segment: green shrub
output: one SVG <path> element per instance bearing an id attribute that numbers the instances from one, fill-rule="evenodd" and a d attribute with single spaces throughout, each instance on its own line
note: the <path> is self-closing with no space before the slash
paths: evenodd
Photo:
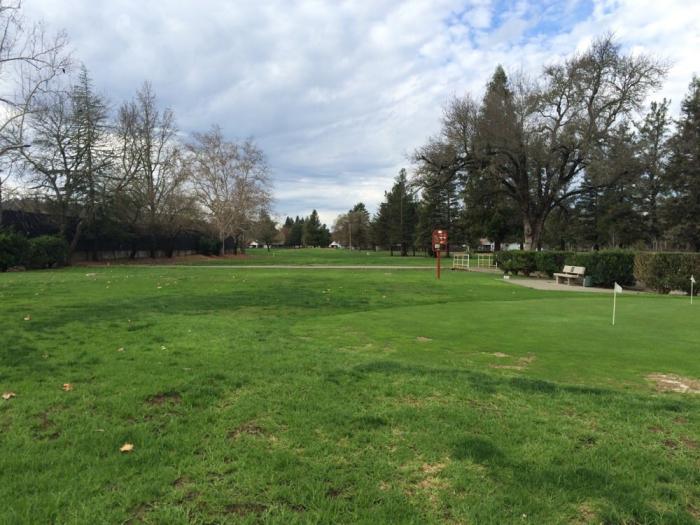
<path id="1" fill-rule="evenodd" d="M 634 252 L 618 250 L 581 253 L 573 254 L 566 258 L 566 264 L 578 266 L 582 266 L 586 268 L 585 275 L 590 277 L 594 286 L 612 287 L 615 282 L 622 285 L 635 285 L 634 263 L 635 257 Z"/>
<path id="2" fill-rule="evenodd" d="M 29 247 L 26 258 L 26 265 L 31 268 L 40 269 L 58 267 L 65 265 L 68 260 L 68 245 L 64 239 L 58 236 L 46 235 L 29 239 Z"/>
<path id="3" fill-rule="evenodd" d="M 505 272 L 516 274 L 521 273 L 525 275 L 529 275 L 537 269 L 536 260 L 536 252 L 526 251 L 502 251 L 496 253 L 496 261 L 499 267 Z"/>
<path id="4" fill-rule="evenodd" d="M 571 258 L 574 254 L 573 252 L 557 251 L 542 251 L 535 254 L 536 270 L 546 274 L 550 277 L 555 273 L 562 271 L 567 259 Z"/>
<path id="5" fill-rule="evenodd" d="M 23 264 L 27 253 L 29 244 L 27 239 L 23 235 L 10 231 L 0 231 L 0 271 L 5 272 L 9 268 Z"/>
<path id="6" fill-rule="evenodd" d="M 220 251 L 221 245 L 221 241 L 210 237 L 203 236 L 199 238 L 198 245 L 198 253 L 205 255 L 218 255 Z"/>
<path id="7" fill-rule="evenodd" d="M 641 252 L 636 254 L 634 265 L 634 276 L 647 287 L 661 293 L 667 293 L 673 290 L 681 290 L 690 293 L 690 275 L 700 279 L 700 253 L 663 253 Z M 693 291 L 697 294 L 697 288 Z"/>

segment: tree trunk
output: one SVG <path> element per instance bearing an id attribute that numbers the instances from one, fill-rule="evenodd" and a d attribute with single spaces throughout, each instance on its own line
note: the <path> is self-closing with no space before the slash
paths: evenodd
<path id="1" fill-rule="evenodd" d="M 524 218 L 523 223 L 523 229 L 524 237 L 523 250 L 530 251 L 537 250 L 540 246 L 542 229 L 542 225 L 540 221 Z"/>
<path id="2" fill-rule="evenodd" d="M 225 254 L 225 243 L 226 237 L 224 233 L 221 233 L 221 244 L 219 252 L 219 255 L 223 257 Z"/>

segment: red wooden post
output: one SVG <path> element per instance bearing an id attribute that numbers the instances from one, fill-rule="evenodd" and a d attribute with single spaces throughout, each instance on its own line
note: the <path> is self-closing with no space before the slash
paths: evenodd
<path id="1" fill-rule="evenodd" d="M 443 230 L 434 230 L 432 233 L 432 240 L 433 248 L 436 253 L 436 275 L 437 279 L 440 279 L 441 265 L 441 253 L 443 246 L 447 246 L 448 238 L 447 231 Z"/>

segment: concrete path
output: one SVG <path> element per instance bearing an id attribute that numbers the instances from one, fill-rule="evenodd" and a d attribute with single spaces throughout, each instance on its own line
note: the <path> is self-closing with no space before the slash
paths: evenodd
<path id="1" fill-rule="evenodd" d="M 584 287 L 580 285 L 574 285 L 558 284 L 553 280 L 538 279 L 512 278 L 508 279 L 504 279 L 504 281 L 517 285 L 539 290 L 577 292 L 582 292 L 603 293 L 612 294 L 612 289 L 593 287 Z M 643 292 L 631 290 L 625 290 L 624 294 L 638 294 Z"/>

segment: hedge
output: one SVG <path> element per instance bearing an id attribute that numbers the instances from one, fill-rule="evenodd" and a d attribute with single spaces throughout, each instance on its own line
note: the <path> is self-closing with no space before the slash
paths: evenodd
<path id="1" fill-rule="evenodd" d="M 68 260 L 68 245 L 63 238 L 56 236 L 45 235 L 29 239 L 29 246 L 25 256 L 25 265 L 30 268 L 39 269 L 50 268 L 64 266 Z"/>
<path id="2" fill-rule="evenodd" d="M 700 281 L 700 253 L 664 253 L 642 252 L 635 257 L 634 273 L 636 279 L 649 288 L 661 293 L 668 293 L 673 290 L 680 290 L 690 293 L 690 277 L 694 276 Z M 696 287 L 693 293 L 698 293 Z"/>
<path id="3" fill-rule="evenodd" d="M 567 260 L 567 264 L 586 267 L 586 276 L 590 276 L 592 281 L 593 286 L 612 287 L 615 282 L 621 285 L 625 285 L 630 286 L 635 284 L 634 265 L 635 253 L 630 251 L 615 250 L 603 251 L 583 253 L 577 253 Z"/>
<path id="4" fill-rule="evenodd" d="M 0 271 L 4 272 L 13 267 L 22 265 L 29 248 L 29 242 L 25 237 L 12 231 L 0 231 Z"/>
<path id="5" fill-rule="evenodd" d="M 203 236 L 199 238 L 198 245 L 198 253 L 205 255 L 219 255 L 221 247 L 221 241 L 210 237 Z"/>
<path id="6" fill-rule="evenodd" d="M 68 246 L 65 240 L 60 237 L 47 235 L 28 239 L 22 235 L 11 231 L 0 231 L 0 271 L 4 272 L 13 267 L 23 266 L 35 269 L 51 268 L 65 265 L 68 261 Z"/>
<path id="7" fill-rule="evenodd" d="M 509 273 L 529 275 L 536 271 L 541 272 L 550 276 L 562 270 L 564 265 L 584 266 L 586 270 L 586 276 L 590 276 L 594 286 L 605 286 L 610 287 L 616 282 L 622 285 L 631 285 L 635 284 L 634 267 L 634 261 L 635 255 L 632 251 L 605 251 L 578 253 L 559 251 L 545 251 L 541 252 L 523 251 L 505 251 L 496 253 L 496 260 L 503 271 Z"/>

